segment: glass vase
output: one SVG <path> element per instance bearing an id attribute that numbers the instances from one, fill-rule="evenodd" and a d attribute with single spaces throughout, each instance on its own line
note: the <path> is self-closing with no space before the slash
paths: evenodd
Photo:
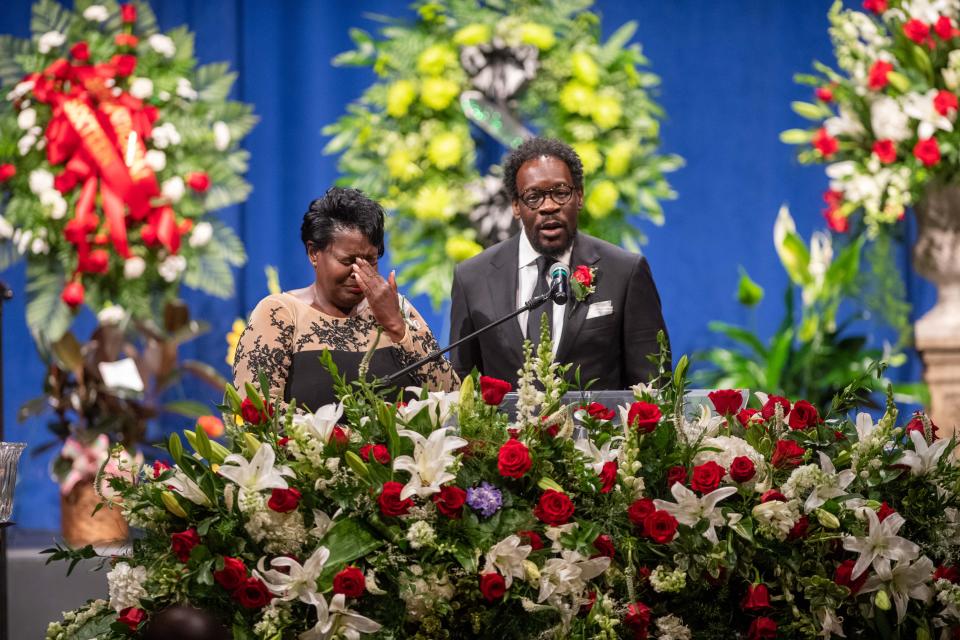
<path id="1" fill-rule="evenodd" d="M 7 523 L 12 515 L 14 488 L 16 483 L 18 463 L 21 453 L 27 447 L 25 443 L 0 442 L 0 523 Z"/>

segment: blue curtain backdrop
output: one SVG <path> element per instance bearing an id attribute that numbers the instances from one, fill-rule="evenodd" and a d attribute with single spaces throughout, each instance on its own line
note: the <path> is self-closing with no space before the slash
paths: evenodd
<path id="1" fill-rule="evenodd" d="M 684 156 L 687 166 L 669 178 L 680 198 L 665 205 L 666 225 L 646 228 L 650 243 L 645 248 L 657 281 L 676 353 L 688 353 L 717 343 L 706 327 L 710 319 L 747 324 L 768 336 L 782 317 L 780 302 L 786 281 L 772 245 L 772 225 L 780 204 L 788 203 L 803 235 L 823 226 L 820 195 L 827 185 L 821 167 L 800 167 L 791 148 L 777 141 L 781 130 L 804 125 L 789 109 L 790 101 L 810 98 L 808 89 L 793 84 L 793 73 L 809 71 L 813 59 L 832 62 L 825 17 L 831 0 L 809 0 L 805 2 L 658 0 L 598 0 L 606 35 L 628 20 L 638 21 L 637 39 L 662 81 L 659 99 L 668 114 L 662 128 L 663 150 Z M 369 70 L 332 67 L 332 56 L 351 47 L 348 28 L 377 29 L 369 14 L 411 15 L 405 2 L 312 0 L 153 0 L 162 30 L 185 24 L 196 34 L 196 53 L 201 63 L 227 61 L 239 74 L 233 97 L 253 104 L 261 122 L 245 142 L 253 157 L 248 178 L 254 190 L 246 204 L 222 212 L 223 218 L 239 230 L 250 260 L 238 273 L 237 297 L 224 301 L 190 292 L 185 295 L 196 316 L 211 322 L 212 332 L 183 351 L 185 355 L 218 364 L 226 374 L 224 337 L 234 318 L 245 315 L 265 293 L 264 265 L 276 265 L 284 288 L 304 286 L 311 278 L 299 239 L 299 222 L 307 204 L 337 179 L 336 158 L 323 155 L 322 127 L 336 119 L 373 79 Z M 22 462 L 14 518 L 22 528 L 57 529 L 59 493 L 48 472 L 52 451 L 37 456 L 32 452 L 50 438 L 41 420 L 16 424 L 17 407 L 41 391 L 43 371 L 24 323 L 24 275 L 22 266 L 3 274 L 18 295 L 4 309 L 3 329 L 6 439 L 31 444 Z M 740 264 L 766 289 L 767 298 L 757 314 L 744 311 L 733 299 Z M 0 33 L 28 36 L 30 0 L 6 0 L 0 16 Z M 933 306 L 933 287 L 910 274 L 908 259 L 902 251 L 898 257 L 916 313 Z M 438 334 L 446 332 L 447 320 L 421 299 L 418 306 Z M 900 376 L 915 379 L 921 370 L 915 356 Z"/>

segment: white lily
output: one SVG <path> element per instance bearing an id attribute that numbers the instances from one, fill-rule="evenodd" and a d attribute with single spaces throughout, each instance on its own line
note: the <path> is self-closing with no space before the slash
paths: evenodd
<path id="1" fill-rule="evenodd" d="M 612 438 L 604 444 L 601 448 L 597 448 L 594 442 L 587 437 L 574 441 L 574 447 L 584 455 L 590 461 L 590 465 L 594 472 L 600 474 L 607 462 L 616 461 L 620 453 L 620 449 L 611 449 L 612 446 L 619 443 L 622 439 L 621 437 Z"/>
<path id="2" fill-rule="evenodd" d="M 198 505 L 205 506 L 210 506 L 210 500 L 197 483 L 190 478 L 178 467 L 174 467 L 172 476 L 165 481 L 166 486 L 179 493 L 185 498 Z"/>
<path id="3" fill-rule="evenodd" d="M 267 570 L 263 567 L 265 558 L 261 558 L 253 574 L 261 580 L 269 590 L 281 600 L 286 601 L 298 600 L 313 606 L 323 599 L 318 590 L 317 582 L 329 557 L 330 552 L 326 547 L 320 546 L 311 555 L 303 565 L 289 557 L 279 557 L 272 559 L 269 566 L 284 569 L 282 572 L 275 569 Z"/>
<path id="4" fill-rule="evenodd" d="M 655 508 L 669 511 L 682 525 L 695 526 L 702 518 L 708 521 L 709 525 L 703 536 L 714 544 L 718 544 L 718 538 L 714 527 L 724 525 L 724 519 L 721 513 L 716 509 L 718 502 L 738 492 L 736 487 L 721 487 L 701 497 L 678 482 L 672 485 L 671 492 L 675 499 L 675 503 L 658 499 L 654 500 Z"/>
<path id="5" fill-rule="evenodd" d="M 847 469 L 838 474 L 830 458 L 824 452 L 819 452 L 820 459 L 823 476 L 821 480 L 814 488 L 806 500 L 804 506 L 804 512 L 810 513 L 830 499 L 845 495 L 846 489 L 856 477 L 855 471 Z"/>
<path id="6" fill-rule="evenodd" d="M 846 536 L 843 541 L 844 549 L 861 554 L 854 566 L 852 573 L 852 579 L 858 579 L 870 565 L 879 573 L 889 569 L 890 561 L 907 561 L 915 559 L 919 555 L 920 546 L 895 534 L 905 522 L 904 518 L 898 513 L 891 514 L 881 522 L 873 509 L 863 509 L 868 521 L 868 534 L 864 537 Z"/>
<path id="7" fill-rule="evenodd" d="M 869 593 L 883 588 L 889 593 L 893 600 L 898 614 L 898 622 L 902 622 L 905 616 L 910 597 L 927 603 L 932 598 L 933 594 L 930 584 L 934 570 L 933 562 L 928 557 L 924 556 L 912 564 L 906 561 L 899 562 L 891 568 L 888 564 L 878 569 L 876 574 L 870 576 L 864 584 L 859 593 Z"/>
<path id="8" fill-rule="evenodd" d="M 342 509 L 338 509 L 334 514 L 332 518 L 323 511 L 315 509 L 313 510 L 314 522 L 314 527 L 309 531 L 310 535 L 318 539 L 322 539 L 333 525 L 333 520 L 341 513 Z"/>
<path id="9" fill-rule="evenodd" d="M 367 634 L 374 633 L 381 628 L 380 624 L 346 607 L 344 594 L 335 594 L 328 605 L 322 597 L 314 604 L 318 617 L 318 622 L 313 628 L 302 633 L 298 636 L 299 640 L 330 640 L 334 638 L 344 638 L 348 640 L 359 640 L 361 634 Z"/>
<path id="10" fill-rule="evenodd" d="M 903 110 L 906 115 L 919 121 L 917 129 L 918 138 L 931 138 L 937 130 L 952 131 L 953 125 L 950 119 L 940 114 L 935 107 L 935 100 L 938 90 L 932 89 L 924 94 L 914 92 L 907 95 L 904 101 Z"/>
<path id="11" fill-rule="evenodd" d="M 394 471 L 405 471 L 411 474 L 411 478 L 401 491 L 400 499 L 404 500 L 415 494 L 424 497 L 439 492 L 442 484 L 456 478 L 455 474 L 448 472 L 447 468 L 454 463 L 456 458 L 450 453 L 469 444 L 464 438 L 447 435 L 449 428 L 442 428 L 431 432 L 428 438 L 413 430 L 398 430 L 398 435 L 414 440 L 414 456 L 399 456 L 394 460 L 393 467 Z"/>
<path id="12" fill-rule="evenodd" d="M 240 454 L 232 454 L 226 457 L 219 470 L 219 474 L 236 483 L 240 488 L 241 497 L 245 491 L 258 492 L 267 489 L 279 488 L 284 489 L 289 486 L 283 476 L 294 477 L 294 473 L 289 467 L 283 466 L 275 468 L 275 452 L 271 446 L 262 442 L 253 457 L 249 462 Z"/>
<path id="13" fill-rule="evenodd" d="M 514 577 L 523 579 L 525 575 L 524 562 L 532 550 L 531 545 L 523 545 L 519 536 L 513 534 L 502 540 L 489 549 L 485 557 L 486 563 L 483 572 L 487 573 L 497 570 L 503 575 L 507 589 L 511 586 Z"/>
<path id="14" fill-rule="evenodd" d="M 924 435 L 918 431 L 911 431 L 909 435 L 914 445 L 914 451 L 904 451 L 902 458 L 897 462 L 909 466 L 913 475 L 924 475 L 935 469 L 938 463 L 950 441 L 945 439 L 939 440 L 928 446 Z"/>
<path id="15" fill-rule="evenodd" d="M 454 405 L 459 399 L 459 392 L 447 392 L 433 391 L 427 393 L 427 397 L 423 399 L 412 400 L 403 406 L 396 408 L 403 423 L 408 423 L 426 407 L 432 426 L 437 427 L 445 423 L 452 413 Z M 423 390 L 418 387 L 407 387 L 406 390 L 413 393 L 419 397 Z"/>
<path id="16" fill-rule="evenodd" d="M 816 615 L 820 625 L 820 631 L 818 635 L 825 638 L 830 638 L 834 636 L 846 638 L 842 625 L 842 618 L 838 617 L 834 609 L 824 608 L 815 610 Z"/>
<path id="17" fill-rule="evenodd" d="M 862 443 L 869 441 L 872 435 L 876 430 L 879 425 L 874 423 L 872 418 L 869 414 L 862 412 L 857 415 L 855 424 L 858 436 L 858 441 Z"/>
<path id="18" fill-rule="evenodd" d="M 307 432 L 311 434 L 324 444 L 328 443 L 335 427 L 343 414 L 343 407 L 342 403 L 331 403 L 320 407 L 312 414 L 296 414 L 293 419 L 294 424 L 306 428 Z"/>
<path id="19" fill-rule="evenodd" d="M 560 558 L 553 558 L 547 561 L 540 573 L 540 589 L 537 602 L 541 603 L 549 599 L 554 600 L 566 594 L 579 594 L 583 589 L 588 581 L 601 574 L 609 567 L 610 558 L 602 557 L 587 559 L 575 551 L 569 550 L 563 550 Z"/>

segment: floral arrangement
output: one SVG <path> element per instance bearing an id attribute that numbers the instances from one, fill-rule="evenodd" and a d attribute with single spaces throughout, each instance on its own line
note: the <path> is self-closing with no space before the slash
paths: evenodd
<path id="1" fill-rule="evenodd" d="M 223 63 L 197 67 L 193 54 L 193 37 L 185 27 L 160 34 L 153 14 L 146 2 L 123 3 L 78 1 L 73 12 L 50 0 L 42 0 L 33 6 L 32 38 L 25 40 L 0 35 L 0 78 L 4 98 L 0 108 L 0 269 L 25 256 L 27 262 L 28 294 L 27 321 L 34 334 L 54 342 L 69 328 L 73 311 L 85 304 L 95 311 L 118 305 L 137 318 L 156 317 L 165 301 L 176 296 L 180 283 L 226 298 L 233 294 L 232 268 L 246 261 L 242 244 L 228 226 L 211 218 L 209 212 L 245 199 L 250 188 L 240 175 L 247 169 L 248 155 L 238 144 L 256 122 L 249 106 L 226 99 L 235 77 Z"/>
<path id="2" fill-rule="evenodd" d="M 267 396 L 265 387 L 227 388 L 224 407 L 229 446 L 211 442 L 202 429 L 185 432 L 192 453 L 175 433 L 168 442 L 170 461 L 134 469 L 134 480 L 111 479 L 132 524 L 145 529 L 128 556 L 111 560 L 108 600 L 95 601 L 48 627 L 47 639 L 125 638 L 149 628 L 168 606 L 187 604 L 217 617 L 236 639 L 276 639 L 497 637 L 609 638 L 931 637 L 960 625 L 960 569 L 955 564 L 960 544 L 960 472 L 952 455 L 956 441 L 938 438 L 936 426 L 919 414 L 900 427 L 892 400 L 879 421 L 864 413 L 845 418 L 859 388 L 853 383 L 838 398 L 834 415 L 823 416 L 807 401 L 755 393 L 748 408 L 739 389 L 711 392 L 710 404 L 684 412 L 686 358 L 660 388 L 638 385 L 635 402 L 613 409 L 596 403 L 563 405 L 563 368 L 551 362 L 548 339 L 535 355 L 527 350 L 514 418 L 498 409 L 511 385 L 489 377 L 467 378 L 459 393 L 423 392 L 409 402 L 386 402 L 367 383 L 337 384 L 342 402 L 307 413 Z M 54 559 L 89 557 L 93 550 L 50 549 Z"/>
<path id="3" fill-rule="evenodd" d="M 345 181 L 378 199 L 394 211 L 393 251 L 414 294 L 428 292 L 436 303 L 448 296 L 454 264 L 511 235 L 515 227 L 499 166 L 484 174 L 489 161 L 490 140 L 512 148 L 531 135 L 527 123 L 541 133 L 570 142 L 584 163 L 585 205 L 579 224 L 589 233 L 636 249 L 643 235 L 632 222 L 643 216 L 660 225 L 664 218 L 659 201 L 675 197 L 663 176 L 683 164 L 678 157 L 657 154 L 660 110 L 649 94 L 660 80 L 644 68 L 648 64 L 637 44 L 628 45 L 636 28 L 632 22 L 622 26 L 605 43 L 600 40 L 600 16 L 588 10 L 591 1 L 565 0 L 544 3 L 527 0 L 511 3 L 417 1 L 417 20 L 411 24 L 391 20 L 378 39 L 358 29 L 350 31 L 358 49 L 340 55 L 334 63 L 371 66 L 379 78 L 342 118 L 324 130 L 332 137 L 326 151 L 342 154 L 339 166 Z"/>
<path id="4" fill-rule="evenodd" d="M 960 84 L 959 8 L 955 3 L 920 0 L 864 0 L 863 11 L 845 9 L 838 0 L 829 11 L 830 29 L 839 71 L 816 63 L 820 75 L 799 75 L 796 80 L 814 87 L 815 102 L 794 102 L 796 113 L 815 122 L 813 129 L 785 131 L 782 137 L 786 142 L 805 146 L 798 156 L 803 163 L 826 163 L 831 188 L 824 194 L 826 219 L 833 230 L 846 233 L 855 214 L 862 211 L 862 224 L 871 236 L 902 218 L 907 207 L 920 201 L 929 183 L 954 179 L 958 169 L 956 122 Z"/>

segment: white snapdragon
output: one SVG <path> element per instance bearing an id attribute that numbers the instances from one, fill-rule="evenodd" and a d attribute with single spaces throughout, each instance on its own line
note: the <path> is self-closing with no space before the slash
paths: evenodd
<path id="1" fill-rule="evenodd" d="M 198 223 L 194 226 L 188 241 L 189 246 L 193 248 L 200 248 L 205 246 L 209 243 L 213 236 L 213 226 L 208 222 L 204 221 Z"/>
<path id="2" fill-rule="evenodd" d="M 686 585 L 686 573 L 683 569 L 679 568 L 672 569 L 664 565 L 658 565 L 651 573 L 649 577 L 650 584 L 657 593 L 674 593 L 682 591 Z"/>
<path id="3" fill-rule="evenodd" d="M 406 537 L 413 549 L 418 549 L 431 546 L 436 540 L 436 533 L 432 526 L 427 522 L 421 520 L 416 522 L 411 525 L 407 532 Z"/>
<path id="4" fill-rule="evenodd" d="M 166 122 L 153 128 L 152 134 L 153 146 L 159 149 L 165 149 L 170 146 L 175 146 L 180 144 L 182 139 L 176 127 L 172 123 Z"/>
<path id="5" fill-rule="evenodd" d="M 232 137 L 229 127 L 224 121 L 215 121 L 212 130 L 213 131 L 214 143 L 215 148 L 219 151 L 224 151 L 229 147 Z"/>
<path id="6" fill-rule="evenodd" d="M 131 80 L 129 92 L 133 97 L 142 100 L 149 98 L 153 93 L 154 88 L 153 81 L 148 78 L 138 77 Z"/>
<path id="7" fill-rule="evenodd" d="M 138 256 L 134 256 L 127 259 L 124 264 L 124 277 L 130 280 L 139 278 L 144 272 L 146 265 L 144 259 Z"/>
<path id="8" fill-rule="evenodd" d="M 36 112 L 32 107 L 21 110 L 17 117 L 17 123 L 19 128 L 23 130 L 28 130 L 35 126 L 37 118 Z"/>
<path id="9" fill-rule="evenodd" d="M 173 283 L 186 268 L 187 264 L 186 259 L 180 255 L 171 255 L 167 257 L 158 265 L 157 270 L 163 280 Z"/>
<path id="10" fill-rule="evenodd" d="M 139 599 L 148 595 L 143 585 L 147 578 L 147 569 L 142 566 L 133 567 L 125 562 L 119 562 L 107 575 L 110 605 L 117 613 L 126 608 L 139 606 Z"/>
<path id="11" fill-rule="evenodd" d="M 93 4 L 84 9 L 82 15 L 84 19 L 93 22 L 103 23 L 108 20 L 109 16 L 108 10 L 105 6 L 97 4 Z"/>
<path id="12" fill-rule="evenodd" d="M 185 183 L 181 176 L 174 176 L 164 181 L 161 186 L 161 193 L 164 197 L 169 199 L 172 204 L 179 202 L 185 193 Z"/>
<path id="13" fill-rule="evenodd" d="M 147 42 L 149 47 L 159 54 L 168 59 L 174 57 L 176 50 L 173 40 L 168 36 L 159 33 L 149 36 Z"/>
<path id="14" fill-rule="evenodd" d="M 42 54 L 48 54 L 52 50 L 58 48 L 64 44 L 66 40 L 66 36 L 62 33 L 55 31 L 50 31 L 41 35 L 38 41 L 38 51 Z"/>

